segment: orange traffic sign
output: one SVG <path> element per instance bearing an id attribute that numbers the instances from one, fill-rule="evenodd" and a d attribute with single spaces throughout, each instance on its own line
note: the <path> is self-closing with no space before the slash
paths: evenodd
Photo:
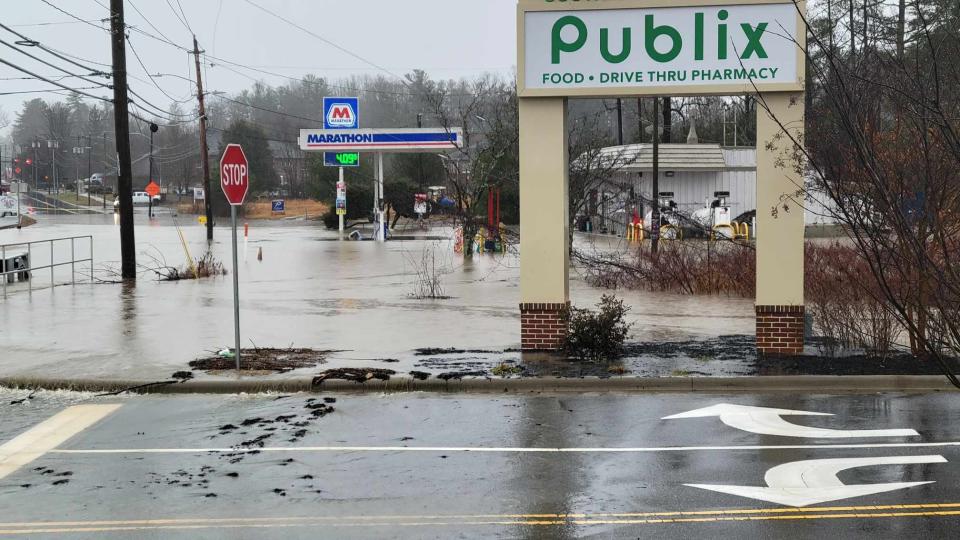
<path id="1" fill-rule="evenodd" d="M 160 188 L 152 179 L 145 189 L 146 193 L 152 197 L 157 197 L 160 193 Z"/>

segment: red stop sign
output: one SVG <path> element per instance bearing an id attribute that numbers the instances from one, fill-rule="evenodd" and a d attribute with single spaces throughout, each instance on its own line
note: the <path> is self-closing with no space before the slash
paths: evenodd
<path id="1" fill-rule="evenodd" d="M 249 164 L 241 146 L 237 144 L 229 144 L 225 150 L 220 162 L 220 169 L 221 187 L 229 203 L 236 206 L 242 205 L 249 189 Z"/>

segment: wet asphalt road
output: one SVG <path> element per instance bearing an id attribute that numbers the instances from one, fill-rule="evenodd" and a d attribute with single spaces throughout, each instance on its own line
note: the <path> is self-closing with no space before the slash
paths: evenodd
<path id="1" fill-rule="evenodd" d="M 17 406 L 9 403 L 27 393 L 0 391 L 0 476 L 5 452 L 35 425 L 79 405 L 116 403 L 120 408 L 0 479 L 0 536 L 25 534 L 32 538 L 741 538 L 955 538 L 960 515 L 960 446 L 930 444 L 960 441 L 958 394 L 830 396 L 649 394 L 529 395 L 389 395 L 199 396 L 96 398 L 91 395 L 44 392 Z M 845 470 L 836 475 L 846 485 L 904 482 L 935 482 L 904 489 L 811 505 L 803 509 L 685 486 L 691 484 L 763 486 L 767 470 L 786 463 L 806 460 L 941 455 L 944 463 L 871 466 Z M 723 403 L 832 413 L 836 416 L 784 416 L 784 420 L 802 426 L 849 430 L 914 428 L 919 436 L 829 439 L 757 434 L 726 425 L 717 417 L 662 420 L 666 416 Z"/>

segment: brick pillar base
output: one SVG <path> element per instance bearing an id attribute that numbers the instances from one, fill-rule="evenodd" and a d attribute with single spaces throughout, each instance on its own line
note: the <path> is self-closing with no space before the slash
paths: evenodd
<path id="1" fill-rule="evenodd" d="M 764 354 L 791 355 L 803 354 L 805 323 L 805 306 L 788 306 L 784 305 L 770 306 L 758 306 L 756 308 L 756 336 L 758 352 Z"/>
<path id="2" fill-rule="evenodd" d="M 562 349 L 567 335 L 568 325 L 563 319 L 563 312 L 569 307 L 569 303 L 530 303 L 520 304 L 521 318 L 521 350 L 525 352 L 542 351 L 557 351 Z"/>

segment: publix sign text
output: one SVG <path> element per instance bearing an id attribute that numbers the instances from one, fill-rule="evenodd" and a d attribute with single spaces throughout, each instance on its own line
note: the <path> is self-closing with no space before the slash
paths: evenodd
<path id="1" fill-rule="evenodd" d="M 729 5 L 698 7 L 529 11 L 524 14 L 524 84 L 526 89 L 602 89 L 692 85 L 734 85 L 741 89 L 746 84 L 796 84 L 800 77 L 798 70 L 798 44 L 793 41 L 798 29 L 797 7 L 790 4 Z"/>

